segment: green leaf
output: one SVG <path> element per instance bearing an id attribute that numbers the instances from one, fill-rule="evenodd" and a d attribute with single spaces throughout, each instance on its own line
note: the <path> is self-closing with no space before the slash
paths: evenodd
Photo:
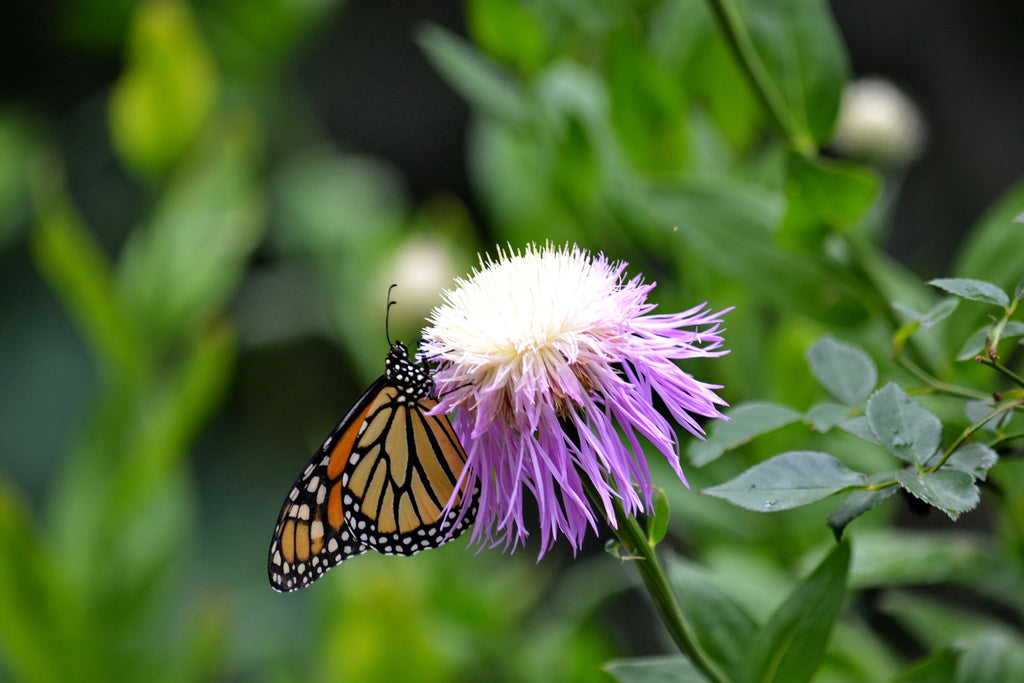
<path id="1" fill-rule="evenodd" d="M 198 138 L 216 99 L 217 79 L 214 64 L 187 3 L 176 0 L 148 0 L 137 5 L 130 29 L 128 67 L 115 84 L 110 101 L 110 120 L 112 141 L 123 160 L 130 166 L 147 173 L 162 173 L 183 156 Z"/>
<path id="2" fill-rule="evenodd" d="M 1020 680 L 1024 671 L 1024 656 L 1021 640 L 1000 632 L 992 631 L 980 637 L 973 644 L 960 653 L 956 668 L 955 683 L 1001 683 Z"/>
<path id="3" fill-rule="evenodd" d="M 992 412 L 995 406 L 994 402 L 990 400 L 978 400 L 976 401 L 967 401 L 964 406 L 965 415 L 970 423 L 978 423 Z M 1009 411 L 994 419 L 989 420 L 982 425 L 981 428 L 990 431 L 995 432 L 1006 427 L 1013 416 L 1013 412 Z"/>
<path id="4" fill-rule="evenodd" d="M 750 468 L 732 480 L 704 490 L 703 493 L 724 499 L 740 507 L 761 512 L 775 512 L 802 506 L 822 499 L 847 488 L 866 485 L 869 479 L 863 474 L 850 470 L 833 457 L 825 453 L 813 451 L 792 451 L 775 456 Z"/>
<path id="5" fill-rule="evenodd" d="M 152 342 L 166 342 L 193 329 L 223 307 L 239 283 L 250 255 L 260 240 L 264 226 L 262 199 L 257 190 L 250 129 L 245 122 L 234 121 L 227 124 L 216 145 L 175 177 L 161 198 L 145 228 L 132 233 L 122 255 L 119 286 L 124 299 Z"/>
<path id="6" fill-rule="evenodd" d="M 825 336 L 808 349 L 807 357 L 811 370 L 820 383 L 835 397 L 848 405 L 856 405 L 862 402 L 873 390 L 877 381 L 877 370 L 871 358 L 859 348 L 839 341 L 830 336 Z"/>
<path id="7" fill-rule="evenodd" d="M 656 546 L 666 535 L 669 523 L 670 515 L 670 509 L 667 495 L 663 489 L 655 487 L 654 510 L 647 520 L 648 541 L 652 547 Z"/>
<path id="8" fill-rule="evenodd" d="M 526 74 L 536 72 L 542 65 L 547 51 L 544 27 L 535 13 L 532 5 L 516 2 L 512 0 L 471 0 L 465 5 L 467 29 L 475 44 L 498 60 Z"/>
<path id="9" fill-rule="evenodd" d="M 1024 203 L 1024 181 L 1009 191 L 973 226 L 961 250 L 953 271 L 958 277 L 983 278 L 999 287 L 1009 289 L 1021 278 L 1020 244 L 1024 233 L 1020 223 L 1014 221 Z"/>
<path id="10" fill-rule="evenodd" d="M 899 489 L 895 486 L 889 486 L 876 490 L 853 490 L 829 516 L 827 522 L 837 541 L 841 540 L 845 527 L 856 518 L 888 499 Z M 870 478 L 871 483 L 881 480 L 890 480 L 896 477 L 894 472 L 875 475 Z"/>
<path id="11" fill-rule="evenodd" d="M 605 664 L 603 668 L 612 678 L 620 683 L 706 683 L 705 677 L 684 657 L 680 655 L 668 655 L 614 660 Z"/>
<path id="12" fill-rule="evenodd" d="M 948 467 L 966 472 L 976 479 L 985 481 L 988 472 L 998 461 L 998 454 L 990 448 L 978 442 L 969 442 L 957 449 L 944 464 L 943 469 Z"/>
<path id="13" fill-rule="evenodd" d="M 810 423 L 816 431 L 822 432 L 826 432 L 847 420 L 850 416 L 851 410 L 849 406 L 831 402 L 825 402 L 812 407 L 806 414 L 804 419 Z"/>
<path id="14" fill-rule="evenodd" d="M 928 284 L 935 286 L 962 298 L 1005 307 L 1009 305 L 1010 300 L 1005 291 L 990 282 L 976 279 L 964 278 L 939 278 L 928 281 Z"/>
<path id="15" fill-rule="evenodd" d="M 971 582 L 986 574 L 997 560 L 988 541 L 976 534 L 944 531 L 913 531 L 881 528 L 858 533 L 850 582 L 851 587 L 859 590 L 864 589 Z"/>
<path id="16" fill-rule="evenodd" d="M 956 356 L 956 361 L 963 361 L 972 359 L 983 352 L 989 335 L 990 325 L 985 325 L 972 333 L 963 344 Z"/>
<path id="17" fill-rule="evenodd" d="M 679 81 L 632 40 L 621 39 L 613 41 L 608 54 L 608 91 L 611 109 L 611 119 L 623 149 L 638 169 L 652 173 L 667 176 L 678 173 L 686 162 L 689 150 L 689 136 L 686 123 L 685 100 Z"/>
<path id="18" fill-rule="evenodd" d="M 441 75 L 467 102 L 499 120 L 517 122 L 522 121 L 526 116 L 527 108 L 521 88 L 515 81 L 514 77 L 455 34 L 435 25 L 427 25 L 418 31 L 416 35 L 418 41 L 428 58 Z"/>
<path id="19" fill-rule="evenodd" d="M 896 302 L 892 303 L 893 308 L 903 315 L 919 323 L 925 330 L 929 329 L 939 322 L 946 318 L 955 310 L 959 303 L 959 299 L 953 298 L 945 298 L 929 310 L 922 313 L 900 303 Z"/>
<path id="20" fill-rule="evenodd" d="M 821 158 L 810 159 L 793 153 L 790 157 L 787 181 L 787 211 L 780 229 L 780 237 L 784 242 L 815 251 L 820 249 L 828 228 L 839 230 L 859 220 L 871 205 L 880 190 L 881 182 L 877 175 L 869 169 L 853 162 Z"/>
<path id="21" fill-rule="evenodd" d="M 905 391 L 893 382 L 888 383 L 867 401 L 866 414 L 871 429 L 881 445 L 898 458 L 913 464 L 924 464 L 935 452 L 941 443 L 942 427 L 939 418 L 908 396 Z"/>
<path id="22" fill-rule="evenodd" d="M 794 115 L 820 146 L 828 140 L 837 115 L 842 92 L 848 73 L 847 58 L 842 39 L 826 3 L 818 1 L 796 0 L 783 0 L 779 2 L 748 4 L 750 33 L 758 52 L 764 61 Z"/>
<path id="23" fill-rule="evenodd" d="M 912 666 L 906 672 L 894 679 L 893 683 L 954 683 L 954 674 L 957 658 L 951 648 L 944 648 Z"/>
<path id="24" fill-rule="evenodd" d="M 897 479 L 902 487 L 919 499 L 943 511 L 954 521 L 963 513 L 975 508 L 980 501 L 980 494 L 972 476 L 965 471 L 945 467 L 935 472 L 920 474 L 911 468 L 900 470 L 897 474 Z"/>
<path id="25" fill-rule="evenodd" d="M 692 624 L 698 641 L 705 654 L 723 670 L 729 672 L 734 680 L 739 680 L 742 672 L 741 666 L 748 655 L 758 629 L 757 624 L 744 610 L 723 593 L 695 566 L 680 560 L 668 562 L 667 571 L 669 581 L 679 598 L 679 604 L 688 623 Z"/>
<path id="26" fill-rule="evenodd" d="M 688 456 L 693 464 L 700 467 L 716 459 L 726 451 L 733 449 L 748 442 L 755 437 L 794 422 L 800 418 L 800 413 L 786 406 L 763 402 L 751 402 L 738 405 L 726 411 L 727 421 L 716 421 L 712 424 L 709 435 L 705 441 L 695 440 L 691 441 L 687 449 Z"/>
<path id="27" fill-rule="evenodd" d="M 809 576 L 800 583 L 759 632 L 751 648 L 748 680 L 766 683 L 772 681 L 791 683 L 803 683 L 810 680 L 824 660 L 826 648 L 831 632 L 845 599 L 846 585 L 850 562 L 850 548 L 848 542 L 842 542 L 835 547 Z"/>
<path id="28" fill-rule="evenodd" d="M 871 429 L 868 419 L 866 415 L 859 415 L 844 421 L 839 425 L 842 430 L 859 438 L 869 442 L 881 445 L 878 439 Z"/>

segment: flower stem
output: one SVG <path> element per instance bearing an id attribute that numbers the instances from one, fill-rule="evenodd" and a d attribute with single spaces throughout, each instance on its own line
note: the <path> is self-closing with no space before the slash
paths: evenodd
<path id="1" fill-rule="evenodd" d="M 724 671 L 710 659 L 698 641 L 694 625 L 687 621 L 659 563 L 653 546 L 635 518 L 626 515 L 621 503 L 616 497 L 612 501 L 616 517 L 615 535 L 631 557 L 635 558 L 635 564 L 666 628 L 680 650 L 699 671 L 711 681 L 719 683 L 728 683 L 730 679 Z M 592 498 L 594 492 L 587 486 Z M 600 500 L 595 501 L 600 510 Z"/>
<path id="2" fill-rule="evenodd" d="M 798 126 L 792 113 L 756 51 L 743 23 L 739 12 L 733 0 L 707 0 L 717 21 L 721 32 L 755 94 L 760 101 L 769 117 L 786 139 L 791 149 L 805 157 L 813 157 L 816 152 L 815 143 L 807 133 Z"/>

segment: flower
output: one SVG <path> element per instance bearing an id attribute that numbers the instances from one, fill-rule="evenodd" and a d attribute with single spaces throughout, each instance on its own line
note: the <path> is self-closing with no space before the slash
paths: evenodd
<path id="1" fill-rule="evenodd" d="M 911 162 L 921 154 L 927 137 L 926 128 L 919 110 L 912 100 L 894 84 L 880 78 L 865 78 L 850 84 L 843 93 L 842 102 L 832 141 L 836 149 L 845 155 L 864 160 L 872 160 L 891 165 L 902 166 Z"/>
<path id="2" fill-rule="evenodd" d="M 629 516 L 652 507 L 652 483 L 638 436 L 644 437 L 665 456 L 684 484 L 674 429 L 653 405 L 656 394 L 674 419 L 693 435 L 704 434 L 694 416 L 720 417 L 718 386 L 700 382 L 674 364 L 674 360 L 722 355 L 720 329 L 722 311 L 713 314 L 705 303 L 680 313 L 655 315 L 647 297 L 655 284 L 644 284 L 639 276 L 625 281 L 626 264 L 610 262 L 604 255 L 592 255 L 577 247 L 531 246 L 520 252 L 499 250 L 497 260 L 486 259 L 468 280 L 458 279 L 455 288 L 442 293 L 444 303 L 433 310 L 419 351 L 439 364 L 434 377 L 441 397 L 434 413 L 457 413 L 452 422 L 469 456 L 462 475 L 468 488 L 479 488 L 479 514 L 471 540 L 514 549 L 528 534 L 523 512 L 525 491 L 535 497 L 540 520 L 541 556 L 562 532 L 577 550 L 589 527 L 597 529 L 583 477 L 604 506 L 604 517 L 614 525 L 613 498 L 618 498 Z"/>

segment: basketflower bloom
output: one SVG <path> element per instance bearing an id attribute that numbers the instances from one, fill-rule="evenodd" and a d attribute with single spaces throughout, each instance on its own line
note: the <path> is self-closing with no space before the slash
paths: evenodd
<path id="1" fill-rule="evenodd" d="M 652 314 L 656 306 L 646 300 L 654 286 L 637 277 L 625 280 L 626 265 L 573 247 L 530 246 L 521 252 L 499 250 L 497 260 L 487 258 L 468 280 L 458 279 L 454 289 L 443 292 L 443 304 L 433 310 L 420 347 L 421 354 L 439 364 L 434 377 L 441 399 L 434 413 L 456 413 L 452 422 L 469 456 L 462 474 L 468 490 L 479 488 L 479 510 L 472 541 L 515 549 L 529 533 L 523 516 L 524 494 L 533 494 L 539 514 L 542 556 L 562 532 L 577 550 L 589 528 L 598 529 L 581 476 L 587 478 L 604 508 L 604 518 L 614 525 L 613 498 L 619 498 L 628 516 L 652 509 L 652 483 L 639 437 L 643 437 L 665 456 L 684 484 L 674 428 L 654 406 L 655 394 L 674 420 L 695 436 L 704 433 L 694 416 L 723 417 L 717 406 L 725 405 L 714 391 L 722 387 L 701 382 L 677 366 L 675 360 L 722 355 L 722 311 L 712 312 L 706 303 L 680 313 Z"/>

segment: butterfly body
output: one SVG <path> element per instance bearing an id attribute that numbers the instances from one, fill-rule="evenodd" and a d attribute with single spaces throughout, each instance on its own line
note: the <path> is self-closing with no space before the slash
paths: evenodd
<path id="1" fill-rule="evenodd" d="M 407 555 L 438 546 L 458 536 L 472 523 L 476 512 L 476 495 L 454 494 L 467 456 L 445 415 L 425 415 L 437 403 L 431 396 L 434 386 L 428 366 L 410 360 L 407 347 L 399 342 L 392 345 L 385 362 L 385 374 L 366 389 L 324 442 L 292 487 L 282 507 L 270 546 L 268 572 L 273 589 L 286 592 L 305 587 L 344 560 L 372 549 L 385 554 Z"/>

